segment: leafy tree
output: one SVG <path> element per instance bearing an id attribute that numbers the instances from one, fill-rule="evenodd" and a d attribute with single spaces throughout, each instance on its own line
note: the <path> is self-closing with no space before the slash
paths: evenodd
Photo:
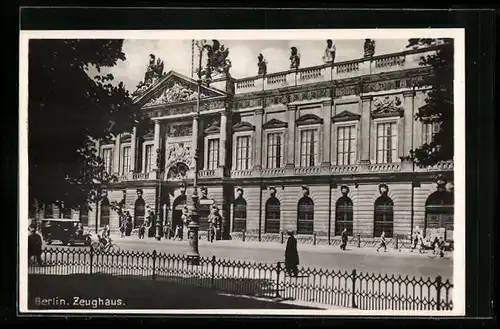
<path id="1" fill-rule="evenodd" d="M 92 138 L 109 141 L 119 133 L 130 132 L 137 121 L 141 121 L 139 109 L 135 106 L 123 83 L 113 83 L 113 75 L 101 75 L 101 68 L 114 66 L 119 61 L 125 60 L 125 55 L 122 51 L 123 40 L 79 39 L 64 40 L 34 39 L 29 42 L 29 93 L 28 116 L 29 178 L 29 194 L 30 202 L 36 199 L 41 203 L 59 203 L 64 202 L 65 206 L 75 208 L 94 197 L 98 187 L 112 180 L 112 176 L 105 173 L 103 162 L 93 145 Z M 88 73 L 93 66 L 99 74 L 91 78 Z"/>
<path id="2" fill-rule="evenodd" d="M 454 46 L 453 39 L 409 39 L 408 48 L 416 48 L 434 46 L 440 46 L 435 52 L 421 57 L 419 64 L 422 66 L 430 66 L 432 69 L 432 74 L 426 76 L 419 82 L 417 87 L 431 87 L 427 93 L 426 104 L 419 109 L 415 116 L 415 120 L 418 120 L 425 124 L 431 124 L 435 125 L 439 128 L 433 137 L 432 141 L 412 150 L 408 158 L 412 159 L 418 166 L 429 166 L 442 161 L 452 160 L 454 155 L 454 112 L 453 95 L 454 71 L 453 67 L 454 63 Z"/>

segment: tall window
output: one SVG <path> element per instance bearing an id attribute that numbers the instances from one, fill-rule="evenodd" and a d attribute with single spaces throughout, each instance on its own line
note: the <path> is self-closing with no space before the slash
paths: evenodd
<path id="1" fill-rule="evenodd" d="M 374 223 L 374 236 L 376 237 L 380 236 L 383 231 L 386 237 L 393 237 L 393 209 L 394 205 L 392 199 L 386 195 L 382 195 L 375 200 Z"/>
<path id="2" fill-rule="evenodd" d="M 246 230 L 247 212 L 247 204 L 246 200 L 242 197 L 237 197 L 234 202 L 233 215 L 233 232 L 240 232 L 244 230 Z"/>
<path id="3" fill-rule="evenodd" d="M 127 174 L 130 170 L 131 169 L 130 164 L 130 153 L 131 147 L 129 146 L 125 146 L 127 147 L 123 147 L 122 152 L 123 150 L 122 159 L 122 174 Z"/>
<path id="4" fill-rule="evenodd" d="M 432 231 L 440 228 L 444 229 L 444 238 L 447 240 L 453 240 L 454 222 L 454 196 L 452 192 L 446 191 L 436 191 L 429 196 L 426 202 L 426 208 L 425 233 L 427 237 Z"/>
<path id="5" fill-rule="evenodd" d="M 312 199 L 308 196 L 304 196 L 299 200 L 298 205 L 297 231 L 297 234 L 313 234 L 314 224 L 313 226 L 314 220 L 314 203 Z"/>
<path id="6" fill-rule="evenodd" d="M 277 197 L 272 197 L 267 200 L 265 207 L 265 215 L 266 213 L 265 222 L 265 233 L 279 233 L 280 229 L 280 203 Z"/>
<path id="7" fill-rule="evenodd" d="M 107 225 L 109 225 L 110 219 L 110 203 L 108 198 L 104 198 L 101 202 L 101 215 L 100 226 L 103 227 Z"/>
<path id="8" fill-rule="evenodd" d="M 44 209 L 44 218 L 52 218 L 53 216 L 53 205 L 51 204 L 45 204 Z"/>
<path id="9" fill-rule="evenodd" d="M 250 155 L 250 136 L 238 136 L 236 139 L 236 169 L 241 170 L 245 170 L 249 169 Z"/>
<path id="10" fill-rule="evenodd" d="M 267 168 L 281 168 L 283 160 L 282 149 L 282 133 L 271 133 L 267 135 Z"/>
<path id="11" fill-rule="evenodd" d="M 104 165 L 106 172 L 111 173 L 112 171 L 112 149 L 110 148 L 104 148 L 102 154 L 103 154 L 102 157 L 104 164 Z"/>
<path id="12" fill-rule="evenodd" d="M 397 158 L 396 141 L 397 136 L 396 123 L 379 123 L 377 126 L 377 150 L 376 163 L 390 163 L 394 162 Z"/>
<path id="13" fill-rule="evenodd" d="M 218 138 L 216 139 L 209 139 L 208 142 L 208 159 L 207 168 L 208 170 L 212 170 L 217 168 L 219 164 L 219 140 Z"/>
<path id="14" fill-rule="evenodd" d="M 150 144 L 145 146 L 145 164 L 144 171 L 147 172 L 152 172 L 153 166 L 153 145 Z"/>
<path id="15" fill-rule="evenodd" d="M 335 229 L 335 235 L 341 235 L 343 230 L 347 228 L 348 235 L 353 236 L 353 203 L 351 199 L 347 196 L 343 196 L 338 199 L 336 206 Z"/>
<path id="16" fill-rule="evenodd" d="M 337 165 L 349 165 L 354 163 L 355 161 L 356 134 L 355 126 L 338 127 L 337 132 Z"/>
<path id="17" fill-rule="evenodd" d="M 87 226 L 89 221 L 89 208 L 87 204 L 84 204 L 80 206 L 79 219 L 81 223 L 85 226 Z"/>
<path id="18" fill-rule="evenodd" d="M 310 129 L 308 130 L 302 130 L 300 136 L 301 145 L 300 148 L 300 166 L 304 167 L 315 166 L 318 162 L 318 131 L 315 129 Z"/>
<path id="19" fill-rule="evenodd" d="M 422 133 L 423 137 L 423 144 L 429 144 L 434 140 L 434 136 L 440 131 L 440 123 L 436 122 L 432 123 L 423 124 L 423 129 Z"/>

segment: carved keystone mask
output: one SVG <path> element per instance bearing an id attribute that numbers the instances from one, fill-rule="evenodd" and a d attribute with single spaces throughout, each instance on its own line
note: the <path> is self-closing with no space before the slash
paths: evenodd
<path id="1" fill-rule="evenodd" d="M 270 195 L 271 197 L 275 197 L 277 192 L 275 187 L 270 187 L 269 189 Z"/>
<path id="2" fill-rule="evenodd" d="M 236 191 L 237 193 L 237 197 L 239 198 L 243 197 L 244 192 L 242 188 L 238 188 Z"/>
<path id="3" fill-rule="evenodd" d="M 380 194 L 386 196 L 388 193 L 389 189 L 387 185 L 385 184 L 380 184 L 379 186 L 379 190 Z"/>
<path id="4" fill-rule="evenodd" d="M 349 192 L 349 188 L 347 186 L 343 185 L 342 187 L 341 185 L 341 193 L 343 196 L 347 196 Z"/>
<path id="5" fill-rule="evenodd" d="M 310 192 L 308 187 L 306 186 L 302 186 L 302 191 L 304 196 L 309 196 Z"/>

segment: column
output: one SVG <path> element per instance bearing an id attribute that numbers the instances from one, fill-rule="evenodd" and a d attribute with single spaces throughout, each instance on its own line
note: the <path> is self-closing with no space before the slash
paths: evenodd
<path id="1" fill-rule="evenodd" d="M 252 146 L 254 155 L 253 159 L 254 169 L 262 169 L 262 152 L 263 148 L 262 141 L 262 131 L 263 119 L 263 115 L 264 109 L 257 109 L 255 112 L 255 132 L 254 145 Z"/>
<path id="2" fill-rule="evenodd" d="M 297 105 L 288 105 L 288 132 L 287 155 L 287 160 L 286 167 L 293 168 L 295 165 L 295 142 L 296 136 L 295 138 L 296 127 L 295 125 Z"/>
<path id="3" fill-rule="evenodd" d="M 113 173 L 119 173 L 120 171 L 120 165 L 119 167 L 120 161 L 120 135 L 117 135 L 115 138 L 115 145 L 113 155 Z"/>
<path id="4" fill-rule="evenodd" d="M 137 134 L 136 127 L 133 127 L 131 139 L 130 158 L 130 169 L 132 172 L 136 172 L 136 160 L 137 138 Z"/>
<path id="5" fill-rule="evenodd" d="M 198 144 L 199 138 L 198 133 L 199 135 L 199 117 L 200 116 L 197 115 L 193 116 L 192 131 L 192 149 L 194 153 L 197 153 L 198 157 L 200 154 L 199 146 Z M 195 163 L 196 168 L 200 169 L 200 159 L 198 159 L 196 165 Z"/>
<path id="6" fill-rule="evenodd" d="M 220 128 L 220 137 L 219 158 L 219 167 L 223 167 L 225 168 L 227 164 L 226 158 L 227 140 L 227 114 L 225 111 L 221 113 Z"/>
<path id="7" fill-rule="evenodd" d="M 414 147 L 413 142 L 413 136 L 414 132 L 413 130 L 414 120 L 413 115 L 414 117 L 414 94 L 415 94 L 413 90 L 408 90 L 403 93 L 404 103 L 404 130 L 403 137 L 404 143 L 403 152 L 403 156 L 408 156 L 410 152 Z"/>
<path id="8" fill-rule="evenodd" d="M 370 162 L 370 138 L 371 110 L 371 106 L 372 96 L 361 96 L 362 103 L 360 127 L 360 133 L 361 137 L 360 142 L 361 155 L 360 159 L 360 163 L 369 164 Z"/>
<path id="9" fill-rule="evenodd" d="M 158 169 L 156 170 L 160 169 L 157 167 L 157 157 L 158 155 L 157 150 L 161 147 L 160 142 L 160 122 L 159 120 L 155 120 L 154 123 L 154 137 L 153 162 L 153 168 Z"/>
<path id="10" fill-rule="evenodd" d="M 332 127 L 332 102 L 333 101 L 329 100 L 324 102 L 322 108 L 324 125 L 323 130 L 323 153 L 322 166 L 330 167 L 331 163 L 331 144 L 333 143 L 331 135 Z"/>

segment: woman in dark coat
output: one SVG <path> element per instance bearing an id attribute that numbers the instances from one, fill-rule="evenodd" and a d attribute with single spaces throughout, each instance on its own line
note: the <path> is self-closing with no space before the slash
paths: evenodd
<path id="1" fill-rule="evenodd" d="M 289 275 L 297 277 L 298 273 L 299 257 L 297 247 L 297 241 L 293 234 L 290 230 L 288 233 L 289 237 L 287 243 L 285 253 L 285 264 L 286 270 Z"/>

